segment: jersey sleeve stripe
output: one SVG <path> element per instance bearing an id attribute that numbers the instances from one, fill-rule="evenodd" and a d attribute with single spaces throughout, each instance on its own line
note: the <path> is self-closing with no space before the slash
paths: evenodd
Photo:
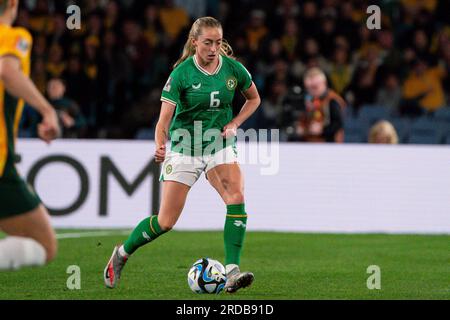
<path id="1" fill-rule="evenodd" d="M 243 88 L 241 91 L 241 92 L 245 92 L 252 86 L 253 82 L 254 81 L 250 81 L 250 82 L 247 88 Z"/>
<path id="2" fill-rule="evenodd" d="M 9 51 L 0 51 L 0 58 L 2 58 L 11 57 L 16 58 L 20 60 L 21 58 L 21 57 L 17 52 L 12 50 L 7 50 Z"/>
<path id="3" fill-rule="evenodd" d="M 175 106 L 177 105 L 177 103 L 167 98 L 163 97 L 162 96 L 160 100 L 164 102 L 166 102 Z"/>

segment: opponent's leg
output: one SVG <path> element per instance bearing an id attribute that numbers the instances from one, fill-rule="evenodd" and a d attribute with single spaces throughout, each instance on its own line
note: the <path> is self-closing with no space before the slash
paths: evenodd
<path id="1" fill-rule="evenodd" d="M 190 187 L 181 183 L 173 181 L 164 181 L 163 186 L 161 204 L 160 210 L 158 214 L 144 219 L 138 225 L 132 232 L 128 239 L 120 246 L 116 246 L 110 259 L 104 271 L 104 278 L 106 286 L 110 288 L 114 288 L 120 278 L 121 272 L 129 256 L 133 253 L 140 247 L 154 240 L 163 234 L 171 230 L 178 219 L 183 209 Z"/>
<path id="2" fill-rule="evenodd" d="M 245 211 L 244 198 L 243 192 L 244 188 L 244 183 L 240 168 L 236 162 L 232 164 L 222 164 L 215 167 L 208 171 L 207 176 L 210 183 L 218 192 L 227 206 L 227 213 L 224 230 L 225 260 L 225 264 L 227 276 L 227 282 L 224 289 L 228 292 L 234 292 L 241 288 L 249 286 L 254 281 L 254 275 L 249 272 L 240 272 L 239 268 L 241 252 L 245 236 L 247 220 L 247 215 Z"/>
<path id="3" fill-rule="evenodd" d="M 42 204 L 35 209 L 29 212 L 0 220 L 0 229 L 9 235 L 6 238 L 0 241 L 0 270 L 7 270 L 16 269 L 26 266 L 40 266 L 54 259 L 57 251 L 57 241 L 53 230 L 50 224 L 48 212 Z"/>

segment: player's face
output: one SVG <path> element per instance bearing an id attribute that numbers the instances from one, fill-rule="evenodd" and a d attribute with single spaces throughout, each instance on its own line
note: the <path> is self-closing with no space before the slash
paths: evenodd
<path id="1" fill-rule="evenodd" d="M 220 48 L 222 44 L 222 30 L 219 28 L 204 28 L 198 38 L 193 40 L 193 43 L 196 48 L 196 54 L 205 64 L 209 64 L 215 61 L 218 57 L 220 52 Z"/>
<path id="2" fill-rule="evenodd" d="M 310 78 L 305 80 L 305 87 L 309 94 L 310 94 L 315 97 L 318 97 L 322 95 L 326 90 L 326 80 L 319 76 L 314 76 Z"/>

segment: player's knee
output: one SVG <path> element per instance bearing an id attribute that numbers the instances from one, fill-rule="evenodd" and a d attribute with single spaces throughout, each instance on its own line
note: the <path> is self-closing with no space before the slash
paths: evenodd
<path id="1" fill-rule="evenodd" d="M 171 230 L 172 230 L 172 229 L 174 226 L 174 224 L 170 223 L 162 223 L 164 224 L 160 224 L 161 229 L 163 232 L 167 232 Z"/>
<path id="2" fill-rule="evenodd" d="M 174 226 L 175 225 L 175 221 L 168 220 L 164 219 L 158 219 L 158 223 L 162 231 L 167 232 L 171 230 Z"/>
<path id="3" fill-rule="evenodd" d="M 227 203 L 228 205 L 233 204 L 240 204 L 244 203 L 244 196 L 243 192 L 239 191 L 237 191 L 235 192 L 229 193 L 227 196 Z"/>

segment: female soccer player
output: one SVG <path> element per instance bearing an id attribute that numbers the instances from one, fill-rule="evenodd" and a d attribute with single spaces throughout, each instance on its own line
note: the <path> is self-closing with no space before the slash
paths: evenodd
<path id="1" fill-rule="evenodd" d="M 235 142 L 236 130 L 247 118 L 251 116 L 260 104 L 260 97 L 249 73 L 241 64 L 232 58 L 232 49 L 223 38 L 223 32 L 220 22 L 211 17 L 201 17 L 193 23 L 181 57 L 177 62 L 162 92 L 162 106 L 155 133 L 156 147 L 155 156 L 156 162 L 163 162 L 161 178 L 163 182 L 162 201 L 159 213 L 143 220 L 134 230 L 124 244 L 116 247 L 104 271 L 104 279 L 107 287 L 114 288 L 120 278 L 121 272 L 129 256 L 138 248 L 152 241 L 173 228 L 181 214 L 188 192 L 204 170 L 211 185 L 217 190 L 227 207 L 227 212 L 224 230 L 225 260 L 227 280 L 224 290 L 231 293 L 252 283 L 254 276 L 251 272 L 241 272 L 239 268 L 240 256 L 246 229 L 247 216 L 244 205 L 244 188 L 243 177 L 238 164 Z M 233 119 L 232 112 L 232 100 L 236 89 L 242 92 L 246 100 L 239 114 Z M 171 150 L 166 153 L 166 144 L 170 134 Z"/>
<path id="2" fill-rule="evenodd" d="M 48 143 L 59 135 L 60 131 L 56 114 L 53 108 L 37 89 L 33 83 L 28 77 L 30 68 L 31 35 L 23 28 L 10 27 L 17 16 L 18 0 L 0 0 L 0 229 L 8 235 L 5 239 L 0 240 L 0 270 L 6 270 L 17 269 L 24 266 L 40 266 L 53 259 L 57 250 L 57 244 L 53 229 L 50 225 L 48 212 L 35 194 L 18 174 L 14 164 L 15 154 L 15 148 L 14 144 L 23 107 L 25 101 L 42 115 L 43 120 L 38 129 L 38 136 Z"/>

